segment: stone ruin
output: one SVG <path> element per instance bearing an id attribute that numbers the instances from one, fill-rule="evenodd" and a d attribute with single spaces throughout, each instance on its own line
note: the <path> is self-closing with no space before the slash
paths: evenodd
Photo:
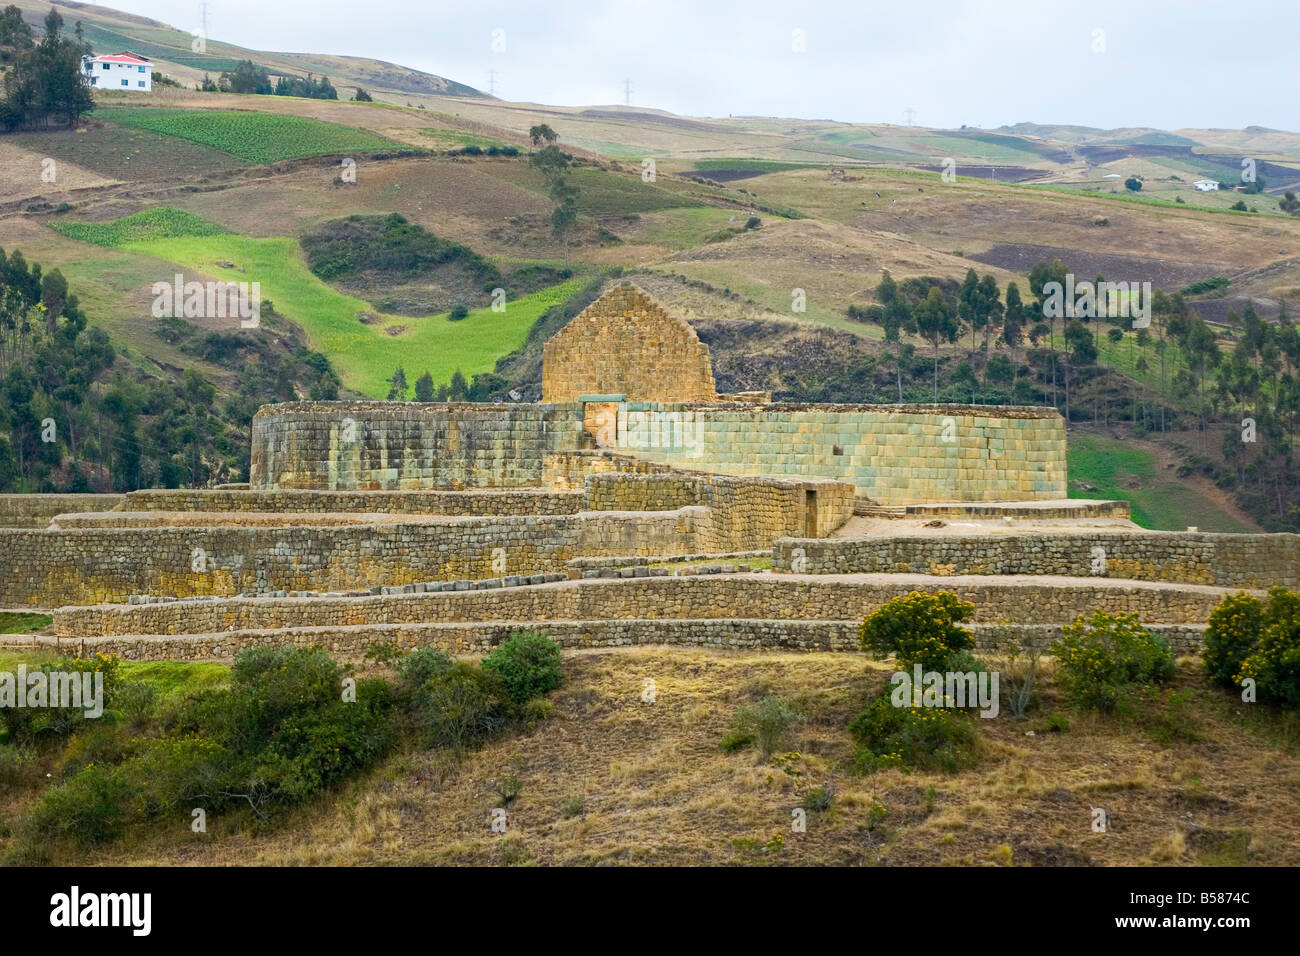
<path id="1" fill-rule="evenodd" d="M 765 393 L 717 394 L 707 351 L 687 322 L 625 282 L 608 291 L 545 344 L 542 403 L 299 402 L 265 406 L 254 416 L 249 485 L 108 495 L 0 495 L 0 607 L 54 609 L 53 633 L 5 639 L 133 658 L 225 659 L 242 648 L 265 643 L 319 645 L 346 657 L 381 642 L 480 654 L 521 627 L 542 630 L 564 646 L 654 644 L 852 650 L 861 617 L 899 593 L 948 590 L 977 603 L 976 640 L 987 649 L 1010 640 L 1047 643 L 1080 612 L 1133 611 L 1185 653 L 1198 649 L 1210 609 L 1230 591 L 1297 584 L 1300 536 L 1149 532 L 1132 525 L 1126 503 L 1067 499 L 1065 423 L 1054 409 L 955 405 L 830 405 L 773 403 Z"/>

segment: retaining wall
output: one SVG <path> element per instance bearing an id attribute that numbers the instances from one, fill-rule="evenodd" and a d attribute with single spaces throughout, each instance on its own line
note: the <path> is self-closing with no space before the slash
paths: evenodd
<path id="1" fill-rule="evenodd" d="M 431 646 L 456 654 L 483 655 L 519 630 L 542 631 L 563 648 L 607 647 L 637 645 L 670 645 L 730 649 L 758 649 L 859 652 L 857 621 L 705 620 L 619 620 L 546 622 L 542 627 L 533 621 L 452 624 L 438 623 L 371 625 L 298 629 L 291 631 L 251 631 L 175 637 L 105 637 L 74 640 L 45 637 L 26 640 L 24 646 L 46 647 L 60 653 L 84 656 L 100 653 L 135 660 L 227 660 L 242 650 L 256 646 L 320 646 L 341 657 L 361 657 L 369 647 L 387 643 L 407 648 Z M 1060 634 L 1060 625 L 990 624 L 972 626 L 977 648 L 984 652 L 1027 644 L 1045 650 Z M 1197 654 L 1203 643 L 1204 627 L 1192 625 L 1153 625 L 1151 629 L 1163 635 L 1177 654 Z"/>
<path id="2" fill-rule="evenodd" d="M 239 490 L 151 490 L 132 492 L 124 496 L 120 510 L 127 512 L 247 512 L 468 515 L 542 515 L 573 514 L 583 509 L 581 486 L 572 492 L 558 492 L 536 490 L 396 491 Z"/>
<path id="3" fill-rule="evenodd" d="M 899 573 L 1008 575 L 1027 574 L 1090 576 L 1193 583 L 1223 587 L 1264 588 L 1279 585 L 1295 588 L 1300 581 L 1300 534 L 1243 534 L 1099 530 L 1071 532 L 1020 532 L 1000 535 L 892 536 L 778 541 L 774 549 L 774 570 L 814 573 Z"/>
<path id="4" fill-rule="evenodd" d="M 666 554 L 692 553 L 699 508 L 672 512 L 587 514 L 567 516 L 446 518 L 415 524 L 313 527 L 72 529 L 56 531 L 0 530 L 0 605 L 46 607 L 81 603 L 124 602 L 132 592 L 174 596 L 225 595 L 281 589 L 328 591 L 439 580 L 564 571 L 567 559 L 579 555 Z"/>
<path id="5" fill-rule="evenodd" d="M 831 478 L 852 483 L 860 496 L 882 504 L 964 501 L 1019 501 L 1066 498 L 1066 433 L 1063 418 L 1053 409 L 1003 406 L 770 404 L 766 405 L 656 404 L 629 402 L 619 406 L 616 448 L 648 459 L 687 468 L 727 474 Z"/>
<path id="6" fill-rule="evenodd" d="M 890 599 L 913 591 L 950 591 L 976 604 L 975 621 L 982 624 L 1009 623 L 1066 624 L 1085 610 L 1137 613 L 1145 623 L 1200 624 L 1228 592 L 1221 589 L 1134 582 L 1107 582 L 1074 578 L 990 580 L 978 577 L 941 579 L 901 574 L 886 580 L 784 575 L 735 575 L 586 580 L 503 589 L 347 598 L 236 598 L 229 601 L 61 608 L 54 613 L 54 633 L 67 637 L 138 634 L 192 634 L 244 630 L 402 623 L 634 619 L 650 617 L 815 620 L 860 620 Z"/>
<path id="7" fill-rule="evenodd" d="M 0 494 L 0 528 L 45 528 L 55 515 L 66 513 L 109 511 L 120 503 L 124 496 L 112 494 Z"/>

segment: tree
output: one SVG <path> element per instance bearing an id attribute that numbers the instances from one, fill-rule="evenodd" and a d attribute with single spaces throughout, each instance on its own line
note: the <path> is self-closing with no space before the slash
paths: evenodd
<path id="1" fill-rule="evenodd" d="M 224 81 L 223 89 L 233 93 L 266 95 L 275 92 L 266 69 L 258 66 L 248 59 L 239 62 L 233 72 L 223 72 L 220 77 Z"/>
<path id="2" fill-rule="evenodd" d="M 469 390 L 467 381 L 464 375 L 459 368 L 455 368 L 450 383 L 448 393 L 448 400 L 455 402 L 463 402 L 469 400 Z"/>
<path id="3" fill-rule="evenodd" d="M 1009 348 L 1017 348 L 1021 340 L 1029 313 L 1022 302 L 1019 287 L 1015 282 L 1010 282 L 1006 290 L 1002 338 Z"/>
<path id="4" fill-rule="evenodd" d="M 934 400 L 938 402 L 938 376 L 939 346 L 942 341 L 955 342 L 960 328 L 955 316 L 954 310 L 948 299 L 937 286 L 931 286 L 926 297 L 914 310 L 913 314 L 919 333 L 931 344 L 934 351 Z"/>
<path id="5" fill-rule="evenodd" d="M 1142 189 L 1143 185 L 1142 181 L 1136 176 L 1130 176 L 1125 181 L 1125 187 L 1131 191 L 1136 192 L 1140 191 Z"/>
<path id="6" fill-rule="evenodd" d="M 405 401 L 408 386 L 405 374 L 403 368 L 399 366 L 395 371 L 389 381 L 390 389 L 387 396 L 388 400 Z"/>
<path id="7" fill-rule="evenodd" d="M 372 96 L 363 88 L 357 86 L 353 100 L 355 102 L 373 102 Z"/>
<path id="8" fill-rule="evenodd" d="M 981 278 L 978 288 L 979 317 L 983 331 L 983 344 L 984 362 L 987 369 L 990 338 L 992 331 L 1000 326 L 1004 320 L 1005 309 L 1001 301 L 996 279 L 989 273 Z"/>
<path id="9" fill-rule="evenodd" d="M 81 64 L 81 57 L 91 50 L 81 37 L 80 27 L 71 39 L 63 34 L 63 21 L 57 10 L 51 9 L 45 19 L 45 34 L 40 43 L 30 47 L 24 45 L 25 34 L 10 25 L 6 29 L 21 51 L 15 55 L 11 66 L 4 76 L 4 97 L 0 104 L 0 126 L 7 130 L 48 125 L 51 119 L 60 119 L 69 126 L 75 126 L 80 117 L 95 107 Z M 6 11 L 3 22 L 9 24 L 11 15 Z"/>
<path id="10" fill-rule="evenodd" d="M 549 145 L 553 144 L 557 141 L 558 137 L 555 131 L 548 124 L 543 123 L 532 126 L 529 131 L 529 136 L 535 148 L 540 146 L 544 142 Z"/>
<path id="11" fill-rule="evenodd" d="M 34 45 L 34 38 L 31 28 L 23 18 L 21 9 L 14 5 L 8 5 L 0 14 L 0 63 L 7 63 L 19 52 L 30 50 Z"/>
<path id="12" fill-rule="evenodd" d="M 430 373 L 426 370 L 417 380 L 415 386 L 415 401 L 425 403 L 434 401 L 434 386 Z"/>
<path id="13" fill-rule="evenodd" d="M 552 143 L 533 155 L 531 164 L 540 169 L 548 184 L 548 193 L 556 205 L 551 217 L 553 234 L 563 242 L 566 270 L 569 265 L 568 240 L 569 230 L 577 220 L 578 215 L 577 206 L 578 188 L 570 183 L 565 176 L 571 157 Z M 538 137 L 545 138 L 539 131 Z"/>

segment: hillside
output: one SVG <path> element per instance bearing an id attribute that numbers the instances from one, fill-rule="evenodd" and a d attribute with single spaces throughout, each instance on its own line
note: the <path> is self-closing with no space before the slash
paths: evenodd
<path id="1" fill-rule="evenodd" d="M 1295 865 L 1295 752 L 1286 732 L 1209 685 L 1197 665 L 1184 661 L 1173 684 L 1134 719 L 1072 711 L 1051 679 L 1039 680 L 1036 706 L 1022 717 L 975 721 L 981 741 L 977 766 L 952 772 L 887 768 L 866 775 L 855 769 L 847 722 L 888 678 L 889 666 L 849 654 L 623 648 L 568 653 L 562 683 L 536 727 L 465 753 L 413 748 L 260 827 L 238 811 L 209 819 L 209 832 L 196 839 L 183 821 L 149 826 L 126 839 L 87 847 L 46 848 L 55 858 L 100 865 L 541 865 L 909 866 L 920 865 Z M 780 694 L 802 715 L 784 752 L 763 760 L 752 747 L 728 754 L 720 747 L 737 709 Z M 130 664 L 132 679 L 156 682 L 167 699 L 225 683 L 228 667 L 216 664 Z M 0 798 L 0 818 L 8 823 L 33 804 L 41 784 L 24 780 Z M 807 810 L 807 832 L 791 833 L 792 809 L 818 806 L 827 787 L 829 806 Z M 509 832 L 497 834 L 487 825 L 495 807 L 508 807 Z M 1091 807 L 1106 807 L 1111 830 L 1091 832 Z M 650 703 L 640 696 L 648 680 L 657 692 Z"/>
<path id="2" fill-rule="evenodd" d="M 1227 419 L 1205 399 L 1205 377 L 1193 382 L 1184 349 L 1170 342 L 1164 318 L 1146 339 L 1129 329 L 1091 329 L 1097 357 L 1072 370 L 1061 348 L 1064 322 L 1045 339 L 976 349 L 969 334 L 936 344 L 906 333 L 896 346 L 870 315 L 881 274 L 959 282 L 969 269 L 1025 291 L 1034 264 L 1058 259 L 1077 276 L 1150 283 L 1166 294 L 1186 290 L 1188 313 L 1207 320 L 1221 355 L 1237 348 L 1247 307 L 1269 322 L 1300 297 L 1300 220 L 1282 211 L 1273 192 L 1300 163 L 1298 136 L 1281 131 L 1105 130 L 1025 124 L 991 132 L 744 117 L 692 118 L 635 107 L 554 107 L 499 101 L 401 67 L 386 87 L 354 61 L 295 55 L 294 68 L 367 84 L 373 103 L 245 95 L 160 87 L 149 95 L 96 92 L 96 109 L 79 129 L 16 133 L 0 138 L 0 156 L 18 173 L 0 186 L 0 244 L 60 273 L 130 367 L 174 379 L 189 361 L 150 312 L 152 284 L 173 278 L 256 282 L 305 347 L 326 357 L 345 392 L 384 397 L 399 366 L 410 384 L 424 372 L 445 387 L 457 371 L 485 397 L 537 393 L 539 328 L 556 329 L 600 282 L 624 271 L 690 319 L 711 347 L 719 386 L 809 401 L 925 401 L 940 391 L 951 400 L 1058 404 L 1076 426 L 1100 428 L 1102 438 L 1154 442 L 1153 456 L 1176 463 L 1168 479 L 1206 527 L 1291 526 L 1293 500 L 1268 492 L 1275 475 L 1246 473 L 1221 452 Z M 416 257 L 397 271 L 374 263 L 334 274 L 313 264 L 313 251 L 337 241 L 340 222 L 379 222 L 395 213 L 437 248 L 463 250 L 447 262 Z M 111 35 L 167 48 L 158 65 L 192 85 L 206 68 L 187 64 L 189 34 L 102 7 L 61 4 L 65 17 Z M 562 241 L 553 230 L 549 180 L 530 160 L 529 129 L 549 123 L 567 154 L 577 217 Z M 1259 212 L 1228 210 L 1240 193 L 1196 193 L 1193 178 L 1235 169 L 1245 148 L 1253 148 L 1268 189 L 1244 197 Z M 288 68 L 290 55 L 257 53 L 210 42 L 205 57 L 252 58 L 270 70 Z M 173 212 L 207 225 L 198 231 L 124 231 L 123 222 L 174 223 Z M 230 368 L 197 366 L 223 397 L 238 384 Z M 1140 510 L 1156 526 L 1185 524 L 1177 509 Z M 1112 184 L 1112 170 L 1146 179 L 1139 194 Z M 231 330 L 200 316 L 192 321 L 207 333 Z M 497 287 L 507 290 L 505 312 L 492 308 Z M 48 6 L 24 0 L 29 21 Z M 53 182 L 40 174 L 47 159 L 58 164 Z M 311 388 L 311 376 L 298 376 L 299 398 Z M 1120 482 L 1107 493 L 1137 496 Z"/>
<path id="3" fill-rule="evenodd" d="M 128 50 L 150 57 L 163 72 L 190 85 L 199 82 L 205 73 L 213 76 L 231 69 L 241 60 L 249 59 L 274 74 L 329 76 L 336 85 L 435 96 L 484 96 L 479 91 L 455 81 L 393 64 L 359 57 L 257 51 L 207 38 L 203 51 L 193 49 L 198 22 L 180 29 L 158 21 L 98 5 L 65 0 L 56 0 L 53 4 L 38 0 L 13 0 L 33 27 L 38 28 L 51 6 L 58 8 L 70 26 L 80 20 L 87 40 L 97 55 Z"/>

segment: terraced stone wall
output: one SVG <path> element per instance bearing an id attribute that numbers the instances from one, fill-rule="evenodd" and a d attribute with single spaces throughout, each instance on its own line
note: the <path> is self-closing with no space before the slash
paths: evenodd
<path id="1" fill-rule="evenodd" d="M 0 528 L 45 528 L 54 516 L 65 513 L 107 511 L 118 505 L 124 496 L 113 494 L 4 494 L 0 496 Z"/>
<path id="2" fill-rule="evenodd" d="M 253 418 L 250 482 L 251 489 L 386 490 L 540 487 L 545 453 L 583 447 L 591 441 L 585 436 L 581 406 L 494 403 L 307 402 L 263 406 Z"/>
<path id="3" fill-rule="evenodd" d="M 859 496 L 886 505 L 929 502 L 1042 500 L 1066 497 L 1066 433 L 1063 419 L 1054 409 L 955 405 L 907 406 L 775 404 L 763 405 L 654 404 L 629 402 L 620 406 L 617 433 L 617 450 L 681 468 L 727 474 L 827 478 L 853 483 Z"/>
<path id="4" fill-rule="evenodd" d="M 1108 577 L 1247 588 L 1296 587 L 1300 582 L 1300 534 L 1233 534 L 1141 531 L 1081 531 L 1077 532 L 1022 532 L 988 535 L 858 537 L 830 540 L 781 540 L 774 549 L 774 569 L 812 573 L 907 572 L 950 575 L 1064 575 Z"/>
<path id="5" fill-rule="evenodd" d="M 553 585 L 356 598 L 236 598 L 227 601 L 63 608 L 54 614 L 54 632 L 66 638 L 140 634 L 188 634 L 288 628 L 337 627 L 374 623 L 531 621 L 535 622 L 662 618 L 858 621 L 892 598 L 914 590 L 947 590 L 976 605 L 975 623 L 1067 624 L 1085 609 L 1137 613 L 1145 623 L 1202 624 L 1227 591 L 1137 582 L 1001 581 L 961 578 L 939 583 L 905 575 L 880 581 L 753 574 L 623 579 L 590 579 Z"/>

